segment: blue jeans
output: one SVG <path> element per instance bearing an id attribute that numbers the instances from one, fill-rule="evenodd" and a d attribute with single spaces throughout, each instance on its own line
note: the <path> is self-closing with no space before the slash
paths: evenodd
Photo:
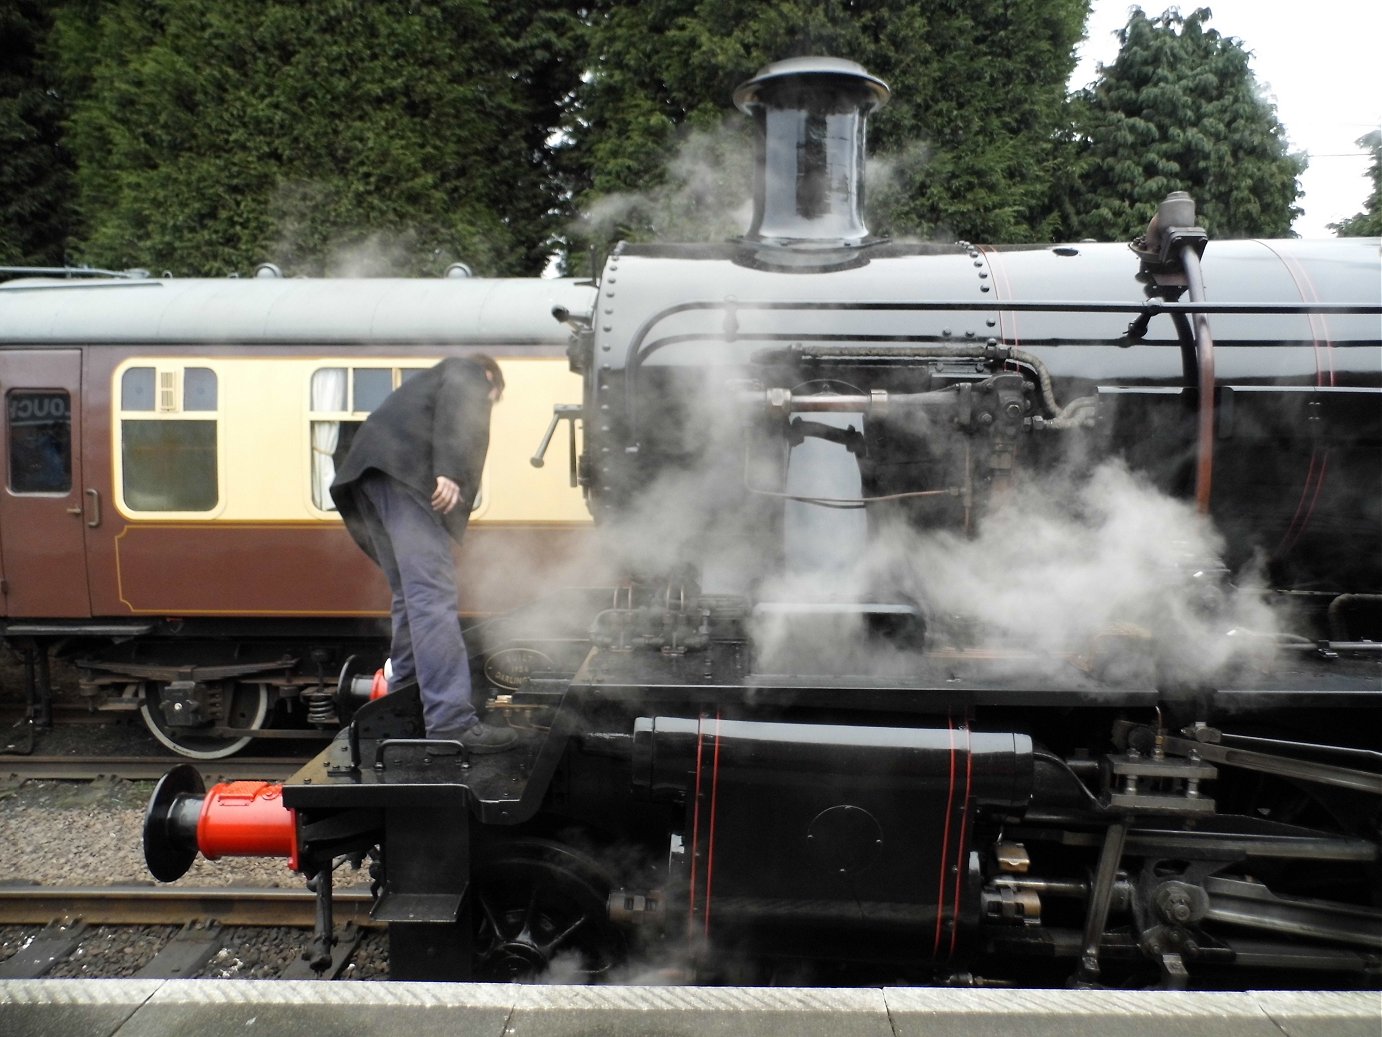
<path id="1" fill-rule="evenodd" d="M 473 706 L 469 662 L 457 612 L 457 591 L 450 538 L 438 514 L 421 494 L 380 472 L 369 472 L 357 482 L 362 512 L 377 559 L 392 589 L 391 691 L 415 678 L 419 685 L 427 734 L 458 732 L 472 726 L 478 720 Z"/>

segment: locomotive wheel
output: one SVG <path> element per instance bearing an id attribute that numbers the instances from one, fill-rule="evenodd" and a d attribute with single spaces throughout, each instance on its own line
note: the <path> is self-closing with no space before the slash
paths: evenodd
<path id="1" fill-rule="evenodd" d="M 495 852 L 477 862 L 473 875 L 475 934 L 475 980 L 498 982 L 541 982 L 598 983 L 624 958 L 623 934 L 608 920 L 607 899 L 611 884 L 603 869 L 589 857 L 556 843 L 533 838 L 494 848 Z"/>
<path id="2" fill-rule="evenodd" d="M 195 727 L 175 727 L 168 724 L 161 708 L 161 686 L 152 683 L 145 685 L 141 713 L 148 728 L 156 740 L 174 752 L 193 759 L 208 760 L 224 758 L 239 752 L 252 741 L 252 736 L 221 736 L 202 733 Z M 270 697 L 268 684 L 233 683 L 227 693 L 230 699 L 226 715 L 226 726 L 259 729 L 264 727 L 269 711 Z"/>

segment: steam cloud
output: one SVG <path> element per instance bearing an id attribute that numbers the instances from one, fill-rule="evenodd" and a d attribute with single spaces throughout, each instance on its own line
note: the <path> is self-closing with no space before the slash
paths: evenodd
<path id="1" fill-rule="evenodd" d="M 741 116 L 731 116 L 714 128 L 685 130 L 674 153 L 665 164 L 658 187 L 643 191 L 613 192 L 596 199 L 569 230 L 575 237 L 598 242 L 613 242 L 623 238 L 669 241 L 721 241 L 739 238 L 748 230 L 752 216 L 753 152 L 750 123 Z M 923 142 L 892 153 L 871 155 L 867 161 L 867 192 L 865 198 L 870 226 L 905 208 L 913 189 L 916 170 L 927 163 L 932 149 Z M 955 239 L 945 228 L 937 228 L 930 238 L 947 242 Z"/>
<path id="2" fill-rule="evenodd" d="M 719 389 L 687 394 L 699 401 L 678 426 L 694 430 L 684 465 L 662 469 L 629 507 L 603 524 L 595 551 L 618 570 L 647 575 L 675 573 L 678 563 L 690 563 L 706 592 L 747 595 L 752 603 L 778 602 L 820 607 L 817 618 L 766 611 L 751 631 L 756 658 L 777 667 L 873 675 L 914 671 L 919 655 L 869 639 L 861 612 L 836 608 L 842 603 L 915 604 L 927 623 L 927 652 L 994 651 L 1021 655 L 1027 668 L 1080 666 L 1102 680 L 1199 681 L 1224 673 L 1225 668 L 1265 664 L 1280 624 L 1251 568 L 1232 577 L 1220 563 L 1224 544 L 1210 523 L 1189 503 L 1163 494 L 1115 459 L 1050 473 L 1024 472 L 977 520 L 973 532 L 864 519 L 861 512 L 769 500 L 766 507 L 806 510 L 811 520 L 791 527 L 797 542 L 784 553 L 775 527 L 762 522 L 764 501 L 746 486 L 770 486 L 772 480 L 752 473 L 744 460 L 743 417 L 734 403 L 735 369 L 718 367 Z M 848 470 L 855 464 L 842 445 L 809 442 L 803 445 L 838 454 Z M 821 496 L 857 496 L 856 483 L 815 488 Z M 594 572 L 573 561 L 573 572 Z"/>
<path id="3" fill-rule="evenodd" d="M 749 127 L 741 117 L 712 128 L 687 130 L 665 167 L 660 187 L 646 192 L 615 192 L 598 198 L 572 230 L 578 236 L 601 242 L 630 237 L 677 241 L 711 241 L 741 236 L 750 221 L 753 148 L 749 144 Z"/>
<path id="4" fill-rule="evenodd" d="M 322 181 L 290 181 L 279 185 L 271 198 L 270 214 L 275 235 L 268 256 L 292 276 L 347 278 L 367 278 L 407 276 L 417 271 L 420 253 L 427 257 L 427 267 L 438 275 L 451 259 L 462 259 L 473 265 L 482 265 L 491 258 L 474 242 L 469 243 L 465 255 L 452 255 L 459 243 L 437 245 L 449 238 L 423 226 L 382 229 L 340 224 L 340 188 Z"/>
<path id="5" fill-rule="evenodd" d="M 1139 641 L 1153 654 L 1159 679 L 1200 680 L 1232 664 L 1249 662 L 1275 635 L 1276 617 L 1269 611 L 1250 572 L 1231 585 L 1219 565 L 1223 546 L 1212 526 L 1187 503 L 1166 496 L 1142 482 L 1117 461 L 1110 460 L 1079 481 L 1064 475 L 1048 482 L 1024 482 L 982 520 L 972 540 L 949 530 L 912 535 L 894 530 L 878 547 L 885 565 L 899 564 L 904 584 L 929 604 L 939 632 L 956 638 L 956 627 L 971 624 L 970 634 L 1053 655 L 1097 656 L 1100 639 L 1112 638 L 1123 651 Z"/>

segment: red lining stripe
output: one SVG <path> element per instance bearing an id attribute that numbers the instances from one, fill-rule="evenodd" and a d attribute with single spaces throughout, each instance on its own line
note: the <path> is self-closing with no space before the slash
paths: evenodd
<path id="1" fill-rule="evenodd" d="M 1312 450 L 1300 500 L 1290 523 L 1279 544 L 1273 552 L 1273 557 L 1283 557 L 1293 549 L 1308 525 L 1323 487 L 1329 452 L 1316 446 Z"/>
<path id="2" fill-rule="evenodd" d="M 1323 488 L 1327 469 L 1328 451 L 1315 446 L 1312 451 L 1300 499 L 1295 512 L 1279 544 L 1273 553 L 1274 557 L 1281 557 L 1293 549 L 1308 526 Z M 1333 348 L 1327 316 L 1319 314 L 1306 314 L 1312 336 L 1317 371 L 1316 387 L 1336 386 L 1336 376 L 1333 361 Z M 1319 302 L 1319 295 L 1306 269 L 1293 257 L 1283 255 L 1271 246 L 1265 245 L 1282 265 L 1296 289 L 1298 297 L 1304 302 Z"/>
<path id="3" fill-rule="evenodd" d="M 717 709 L 712 770 L 712 784 L 705 889 L 704 934 L 709 937 L 714 853 L 716 829 L 716 810 L 717 806 L 720 745 L 720 715 Z"/>
<path id="4" fill-rule="evenodd" d="M 1317 365 L 1317 386 L 1336 386 L 1336 379 L 1333 361 L 1333 347 L 1327 314 L 1306 314 L 1311 330 Z M 1302 302 L 1320 302 L 1320 297 L 1307 270 L 1293 257 L 1284 256 L 1273 250 L 1295 285 Z"/>
<path id="5" fill-rule="evenodd" d="M 967 824 L 970 803 L 972 796 L 972 741 L 969 723 L 965 721 L 963 727 L 966 742 L 965 751 L 965 793 L 961 813 L 961 824 L 956 856 L 956 872 L 949 955 L 953 957 L 957 947 L 961 891 L 966 871 L 965 867 Z"/>
<path id="6" fill-rule="evenodd" d="M 691 855 L 691 868 L 689 898 L 688 923 L 694 918 L 696 906 L 696 880 L 698 867 L 699 845 L 699 831 L 702 775 L 703 716 L 698 723 L 694 792 L 692 845 L 690 849 Z"/>
<path id="7" fill-rule="evenodd" d="M 954 800 L 956 763 L 953 719 L 948 716 L 947 721 L 950 742 L 949 791 L 946 807 L 941 851 L 939 865 L 940 878 L 935 911 L 937 915 L 932 957 L 939 956 L 946 901 L 946 867 L 949 854 L 950 823 Z"/>
<path id="8" fill-rule="evenodd" d="M 1006 266 L 1002 261 L 1002 254 L 991 247 L 979 246 L 978 249 L 986 262 L 991 273 L 994 289 L 994 300 L 995 304 L 1005 299 L 1011 299 L 1013 295 L 1011 283 Z M 1009 342 L 1013 348 L 1020 348 L 1021 342 L 1018 325 L 1018 311 L 1005 311 L 996 306 L 997 312 L 997 326 L 995 330 L 1001 342 Z"/>

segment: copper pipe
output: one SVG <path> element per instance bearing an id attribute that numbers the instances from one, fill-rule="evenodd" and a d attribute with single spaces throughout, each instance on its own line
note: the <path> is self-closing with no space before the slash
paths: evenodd
<path id="1" fill-rule="evenodd" d="M 1216 384 L 1213 342 L 1207 315 L 1198 311 L 1193 314 L 1198 375 L 1197 457 L 1195 484 L 1196 509 L 1205 516 L 1209 513 L 1212 489 L 1213 451 L 1215 420 L 1214 390 Z M 1207 302 L 1199 256 L 1192 244 L 1182 246 L 1181 259 L 1187 281 L 1191 303 Z"/>

